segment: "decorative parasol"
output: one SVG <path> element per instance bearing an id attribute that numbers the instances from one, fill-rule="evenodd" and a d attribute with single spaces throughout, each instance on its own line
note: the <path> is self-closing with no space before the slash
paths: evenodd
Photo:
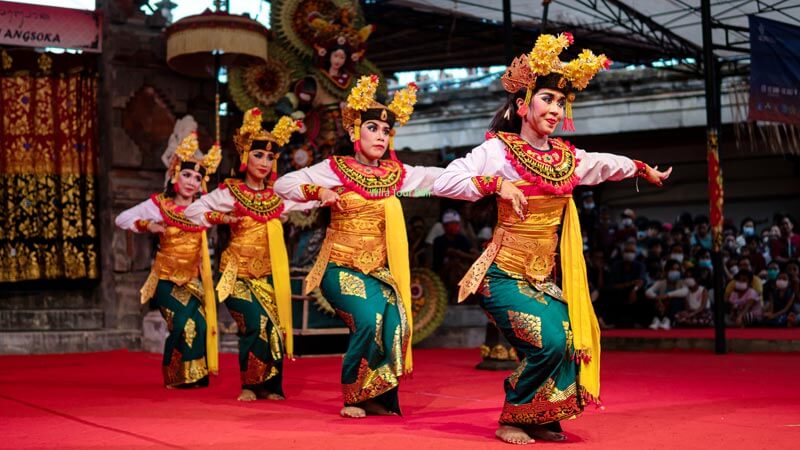
<path id="1" fill-rule="evenodd" d="M 165 32 L 167 44 L 167 63 L 171 69 L 188 76 L 203 78 L 213 78 L 215 82 L 215 124 L 216 128 L 215 139 L 219 142 L 219 73 L 221 67 L 239 64 L 263 63 L 267 60 L 269 31 L 261 24 L 245 16 L 230 15 L 227 11 L 227 1 L 216 0 L 216 12 L 208 10 L 199 15 L 187 16 L 168 27 Z"/>

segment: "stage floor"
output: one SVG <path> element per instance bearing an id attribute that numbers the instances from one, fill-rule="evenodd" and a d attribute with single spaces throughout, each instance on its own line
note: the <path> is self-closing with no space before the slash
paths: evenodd
<path id="1" fill-rule="evenodd" d="M 166 390 L 160 386 L 160 355 L 125 351 L 44 356 L 0 356 L 0 448 L 217 448 L 416 449 L 513 448 L 493 438 L 502 400 L 502 381 L 506 373 L 473 370 L 479 358 L 477 350 L 416 350 L 414 377 L 401 385 L 401 400 L 404 416 L 348 420 L 340 418 L 339 357 L 302 358 L 287 364 L 285 385 L 288 401 L 243 403 L 235 401 L 239 386 L 235 355 L 222 354 L 221 376 L 212 378 L 212 387 L 190 391 Z M 722 356 L 696 352 L 606 352 L 603 356 L 603 410 L 590 407 L 580 418 L 562 423 L 570 441 L 546 446 L 588 449 L 770 449 L 797 448 L 800 444 L 800 357 L 796 354 L 733 354 Z"/>

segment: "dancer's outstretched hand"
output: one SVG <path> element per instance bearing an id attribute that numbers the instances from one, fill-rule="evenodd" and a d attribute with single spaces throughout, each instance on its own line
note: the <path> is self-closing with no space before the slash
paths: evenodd
<path id="1" fill-rule="evenodd" d="M 663 181 L 667 179 L 670 175 L 672 171 L 672 167 L 670 167 L 664 171 L 659 171 L 657 166 L 653 167 L 647 166 L 645 175 L 645 179 L 649 182 L 660 187 L 664 186 L 663 185 Z"/>
<path id="2" fill-rule="evenodd" d="M 337 193 L 330 189 L 322 188 L 319 195 L 321 206 L 330 206 L 334 204 L 338 204 L 340 197 Z"/>
<path id="3" fill-rule="evenodd" d="M 504 181 L 498 194 L 502 199 L 511 202 L 515 212 L 521 220 L 525 220 L 525 216 L 524 212 L 527 208 L 527 199 L 520 189 L 511 182 Z"/>
<path id="4" fill-rule="evenodd" d="M 224 224 L 234 224 L 240 222 L 243 218 L 229 213 L 222 216 L 222 220 Z"/>

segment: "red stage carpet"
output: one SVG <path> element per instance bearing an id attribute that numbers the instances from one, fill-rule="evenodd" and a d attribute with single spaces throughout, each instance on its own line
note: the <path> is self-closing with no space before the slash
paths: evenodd
<path id="1" fill-rule="evenodd" d="M 191 448 L 208 447 L 248 449 L 420 449 L 513 448 L 494 439 L 493 435 L 501 405 L 504 373 L 476 371 L 472 368 L 479 358 L 476 350 L 416 350 L 415 376 L 400 387 L 404 417 L 346 420 L 339 417 L 338 357 L 305 358 L 287 364 L 285 388 L 288 401 L 244 403 L 234 401 L 239 389 L 235 355 L 222 354 L 221 376 L 212 379 L 212 387 L 193 391 L 165 390 L 160 385 L 160 355 L 121 351 L 106 353 L 0 357 L 0 448 Z M 800 358 L 795 354 L 737 354 L 722 356 L 697 352 L 639 353 L 607 352 L 603 360 L 603 395 L 606 410 L 590 409 L 577 420 L 563 422 L 570 439 L 566 444 L 536 443 L 553 447 L 592 449 L 784 449 L 800 447 Z"/>

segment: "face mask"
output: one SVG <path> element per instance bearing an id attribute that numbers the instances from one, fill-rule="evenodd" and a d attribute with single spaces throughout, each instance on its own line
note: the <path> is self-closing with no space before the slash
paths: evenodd
<path id="1" fill-rule="evenodd" d="M 735 289 L 739 291 L 743 291 L 743 290 L 747 289 L 747 283 L 743 281 L 736 281 L 735 284 Z"/>
<path id="2" fill-rule="evenodd" d="M 739 271 L 739 270 L 738 266 L 732 266 L 729 270 L 732 275 L 736 275 Z"/>
<path id="3" fill-rule="evenodd" d="M 637 254 L 634 252 L 624 252 L 623 255 L 623 260 L 629 262 L 635 261 L 634 260 Z"/>
<path id="4" fill-rule="evenodd" d="M 595 206 L 596 205 L 592 202 L 585 202 L 587 203 L 583 203 L 584 210 L 585 209 L 590 210 L 594 208 Z"/>
<path id="5" fill-rule="evenodd" d="M 769 242 L 769 236 L 764 236 L 762 239 L 763 243 L 765 243 L 765 244 Z"/>
<path id="6" fill-rule="evenodd" d="M 686 280 L 685 278 L 685 284 L 688 286 L 686 287 L 692 288 L 696 286 L 696 280 L 693 278 L 687 278 Z"/>
<path id="7" fill-rule="evenodd" d="M 713 265 L 712 266 L 712 261 L 709 259 L 702 259 L 698 261 L 698 266 L 703 268 L 707 268 L 711 269 Z"/>
<path id="8" fill-rule="evenodd" d="M 768 269 L 767 272 L 767 276 L 768 280 L 776 280 L 779 274 L 779 269 Z"/>
<path id="9" fill-rule="evenodd" d="M 681 277 L 681 272 L 676 270 L 671 270 L 673 271 L 669 271 L 667 276 L 670 281 L 676 281 L 680 279 Z"/>
<path id="10" fill-rule="evenodd" d="M 646 236 L 646 231 L 637 231 L 637 239 L 639 239 L 640 240 L 645 238 Z"/>
<path id="11" fill-rule="evenodd" d="M 755 234 L 755 232 L 754 227 L 747 226 L 742 228 L 742 231 L 745 236 L 751 236 Z"/>
<path id="12" fill-rule="evenodd" d="M 778 289 L 786 289 L 788 286 L 788 280 L 782 279 L 778 279 L 780 280 L 776 280 L 775 284 Z"/>
<path id="13" fill-rule="evenodd" d="M 621 220 L 621 225 L 624 227 L 629 227 L 633 225 L 633 220 L 629 218 L 626 217 Z"/>
<path id="14" fill-rule="evenodd" d="M 677 253 L 672 253 L 669 258 L 679 262 L 683 262 L 683 257 L 685 256 L 681 253 L 675 254 Z"/>

